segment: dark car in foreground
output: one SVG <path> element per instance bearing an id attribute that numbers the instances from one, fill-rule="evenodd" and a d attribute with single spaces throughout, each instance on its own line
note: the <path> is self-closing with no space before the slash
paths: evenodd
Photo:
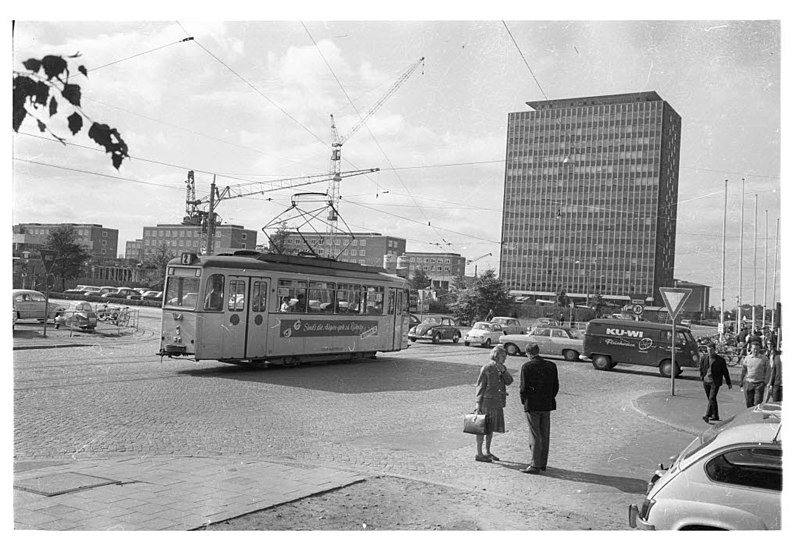
<path id="1" fill-rule="evenodd" d="M 434 315 L 426 315 L 421 319 L 421 323 L 412 328 L 409 332 L 408 337 L 410 341 L 414 342 L 418 340 L 428 340 L 435 344 L 443 340 L 450 340 L 454 343 L 458 343 L 461 337 L 461 333 L 455 321 L 450 316 Z"/>

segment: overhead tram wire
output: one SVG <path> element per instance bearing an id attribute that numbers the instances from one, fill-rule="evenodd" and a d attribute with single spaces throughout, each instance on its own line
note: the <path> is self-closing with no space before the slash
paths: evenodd
<path id="1" fill-rule="evenodd" d="M 235 76 L 286 116 L 316 140 L 327 147 L 329 146 L 324 140 L 314 133 L 306 126 L 294 117 L 250 82 L 199 42 L 195 39 L 192 41 L 205 52 L 228 70 Z M 178 25 L 188 34 L 181 24 L 177 22 Z"/>
<path id="2" fill-rule="evenodd" d="M 542 88 L 540 84 L 528 62 L 521 50 L 509 28 L 504 19 L 502 22 L 506 30 L 525 64 L 534 80 L 539 89 L 546 100 L 549 100 L 546 94 Z"/>
<path id="3" fill-rule="evenodd" d="M 168 44 L 140 53 L 121 59 L 106 64 L 95 68 L 87 69 L 87 72 L 94 72 L 103 68 L 116 64 L 141 56 L 157 51 L 161 49 L 182 43 L 195 40 L 192 36 L 188 36 L 188 37 L 169 44 Z"/>

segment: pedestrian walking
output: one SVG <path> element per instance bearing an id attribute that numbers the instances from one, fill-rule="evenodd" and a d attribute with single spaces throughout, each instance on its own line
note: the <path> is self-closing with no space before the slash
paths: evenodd
<path id="1" fill-rule="evenodd" d="M 520 471 L 530 474 L 538 474 L 547 469 L 550 438 L 550 412 L 556 409 L 556 396 L 559 390 L 559 384 L 557 367 L 553 362 L 542 358 L 539 354 L 539 348 L 537 344 L 529 344 L 524 351 L 529 358 L 522 366 L 520 372 L 520 397 L 527 418 L 529 429 L 529 445 L 531 452 L 531 463 Z"/>
<path id="2" fill-rule="evenodd" d="M 782 402 L 782 370 L 781 351 L 777 349 L 772 341 L 768 341 L 767 348 L 767 352 L 770 362 L 769 377 L 767 381 L 767 401 L 771 400 L 775 402 Z"/>
<path id="3" fill-rule="evenodd" d="M 490 353 L 490 362 L 481 368 L 476 386 L 476 413 L 486 415 L 486 435 L 476 435 L 477 453 L 475 457 L 475 461 L 486 462 L 500 461 L 491 451 L 491 446 L 494 433 L 505 433 L 504 407 L 506 406 L 507 391 L 506 387 L 513 382 L 513 378 L 504 364 L 507 356 L 506 350 L 500 346 L 495 346 Z M 486 446 L 486 454 L 483 453 L 484 438 Z"/>
<path id="4" fill-rule="evenodd" d="M 562 326 L 563 326 L 564 319 L 564 315 L 562 311 L 559 316 L 559 325 Z"/>
<path id="5" fill-rule="evenodd" d="M 760 340 L 752 340 L 750 343 L 750 354 L 742 361 L 742 369 L 740 387 L 744 391 L 746 406 L 748 408 L 763 402 L 767 375 L 769 364 L 766 357 L 762 353 Z"/>
<path id="6" fill-rule="evenodd" d="M 700 367 L 700 375 L 708 401 L 705 413 L 702 419 L 706 422 L 720 420 L 717 398 L 718 391 L 724 380 L 730 390 L 732 385 L 726 362 L 723 358 L 716 353 L 716 346 L 711 343 L 708 347 L 708 353 L 701 358 Z"/>

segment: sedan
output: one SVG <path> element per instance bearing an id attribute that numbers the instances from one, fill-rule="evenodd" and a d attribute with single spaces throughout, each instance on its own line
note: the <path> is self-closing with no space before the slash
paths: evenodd
<path id="1" fill-rule="evenodd" d="M 22 320 L 35 319 L 41 322 L 45 321 L 45 314 L 48 320 L 54 318 L 58 311 L 64 308 L 65 306 L 51 302 L 46 302 L 45 295 L 38 291 L 22 289 L 13 289 L 12 294 L 13 306 L 17 319 Z"/>
<path id="2" fill-rule="evenodd" d="M 523 334 L 527 331 L 526 327 L 522 325 L 519 319 L 511 317 L 493 317 L 490 323 L 495 323 L 500 325 L 504 335 L 508 335 Z"/>
<path id="3" fill-rule="evenodd" d="M 525 335 L 504 335 L 498 340 L 510 355 L 524 355 L 525 348 L 530 344 L 538 344 L 541 354 L 558 355 L 569 361 L 578 361 L 583 347 L 583 340 L 571 329 L 559 327 L 534 327 L 531 332 Z"/>
<path id="4" fill-rule="evenodd" d="M 98 318 L 97 314 L 91 304 L 85 301 L 70 304 L 67 308 L 59 312 L 55 319 L 55 328 L 57 329 L 62 326 L 87 330 L 94 330 L 97 324 Z"/>
<path id="5" fill-rule="evenodd" d="M 420 319 L 415 315 L 410 313 L 409 318 L 409 331 L 421 323 Z"/>
<path id="6" fill-rule="evenodd" d="M 781 403 L 769 404 L 765 403 L 746 410 L 706 430 L 683 450 L 666 468 L 661 464 L 652 476 L 644 502 L 629 506 L 628 520 L 630 527 L 649 530 L 781 530 L 782 456 L 782 418 Z"/>
<path id="7" fill-rule="evenodd" d="M 429 315 L 423 318 L 420 324 L 411 329 L 408 334 L 409 340 L 413 342 L 417 340 L 429 340 L 435 344 L 442 340 L 452 340 L 453 343 L 458 343 L 461 337 L 461 333 L 454 320 L 449 316 Z"/>
<path id="8" fill-rule="evenodd" d="M 466 334 L 464 341 L 465 346 L 470 346 L 470 344 L 474 344 L 488 347 L 499 342 L 500 338 L 503 334 L 502 328 L 500 324 L 487 322 L 477 322 L 472 325 L 472 329 Z"/>
<path id="9" fill-rule="evenodd" d="M 138 292 L 130 288 L 120 288 L 115 291 L 105 293 L 101 297 L 107 298 L 124 299 L 128 298 L 128 296 L 133 295 L 139 296 Z"/>
<path id="10" fill-rule="evenodd" d="M 144 300 L 148 300 L 161 301 L 162 297 L 162 292 L 160 291 L 156 291 L 150 290 L 152 291 L 147 291 L 143 293 L 142 298 Z"/>

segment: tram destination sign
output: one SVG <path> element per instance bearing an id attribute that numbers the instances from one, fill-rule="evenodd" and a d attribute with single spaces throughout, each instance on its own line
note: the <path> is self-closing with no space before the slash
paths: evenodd
<path id="1" fill-rule="evenodd" d="M 375 320 L 339 320 L 317 319 L 301 319 L 280 320 L 280 337 L 286 338 L 291 337 L 358 337 L 365 338 L 377 335 L 379 321 Z"/>

